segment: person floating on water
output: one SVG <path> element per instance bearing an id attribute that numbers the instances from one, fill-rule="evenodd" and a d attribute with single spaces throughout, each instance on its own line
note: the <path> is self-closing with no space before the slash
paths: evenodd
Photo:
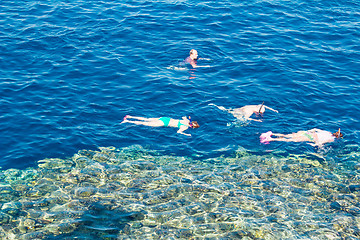
<path id="1" fill-rule="evenodd" d="M 191 49 L 189 55 L 184 61 L 184 63 L 188 63 L 191 64 L 192 67 L 195 68 L 197 67 L 198 53 L 195 49 Z"/>
<path id="2" fill-rule="evenodd" d="M 186 116 L 182 117 L 182 120 L 174 119 L 173 119 L 169 117 L 151 118 L 139 117 L 134 116 L 126 115 L 121 123 L 132 123 L 138 125 L 142 125 L 154 127 L 171 127 L 178 128 L 180 129 L 176 132 L 187 136 L 191 136 L 192 135 L 183 132 L 189 128 L 200 128 L 199 124 L 195 121 L 191 121 L 191 119 L 189 116 L 189 120 Z M 127 120 L 130 119 L 135 119 L 140 121 Z"/>
<path id="3" fill-rule="evenodd" d="M 260 138 L 260 142 L 266 144 L 267 144 L 271 141 L 297 142 L 308 142 L 309 145 L 314 146 L 322 147 L 325 143 L 329 143 L 334 141 L 336 139 L 343 137 L 343 135 L 340 131 L 340 127 L 337 132 L 333 133 L 315 128 L 310 130 L 304 131 L 299 131 L 295 133 L 288 134 L 272 133 L 271 131 L 261 134 Z M 276 136 L 276 138 L 272 138 L 271 136 Z"/>
<path id="4" fill-rule="evenodd" d="M 208 65 L 198 65 L 198 62 L 196 61 L 200 60 L 211 61 L 211 59 L 207 58 L 198 58 L 198 53 L 195 49 L 191 49 L 189 55 L 186 59 L 179 63 L 179 65 L 183 67 L 184 66 L 187 64 L 189 64 L 193 67 L 191 68 L 209 68 L 212 66 Z"/>
<path id="5" fill-rule="evenodd" d="M 230 109 L 226 109 L 226 108 L 222 106 L 218 106 L 214 104 L 209 104 L 217 107 L 221 110 L 226 111 L 230 113 L 235 117 L 240 120 L 245 121 L 251 121 L 249 120 L 261 122 L 263 121 L 260 119 L 256 119 L 250 118 L 254 113 L 258 115 L 261 114 L 265 113 L 265 109 L 269 109 L 270 110 L 278 113 L 278 111 L 269 107 L 264 105 L 264 101 L 262 104 L 256 105 L 247 105 L 240 108 Z"/>

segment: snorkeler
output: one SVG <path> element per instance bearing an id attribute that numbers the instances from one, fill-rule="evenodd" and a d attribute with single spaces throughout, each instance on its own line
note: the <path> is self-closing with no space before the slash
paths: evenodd
<path id="1" fill-rule="evenodd" d="M 138 125 L 142 125 L 154 127 L 171 127 L 178 128 L 180 129 L 176 132 L 187 136 L 191 136 L 192 135 L 183 132 L 189 128 L 199 128 L 199 124 L 195 121 L 191 121 L 191 118 L 182 117 L 182 120 L 174 119 L 173 119 L 169 117 L 151 118 L 139 117 L 134 116 L 126 115 L 121 123 L 132 123 Z M 140 121 L 127 120 L 131 118 L 135 119 Z"/>
<path id="2" fill-rule="evenodd" d="M 299 131 L 295 133 L 287 134 L 272 133 L 271 131 L 261 134 L 260 138 L 260 142 L 266 144 L 267 144 L 271 141 L 297 142 L 308 142 L 309 145 L 314 146 L 322 147 L 325 143 L 329 143 L 334 141 L 336 139 L 343 137 L 343 135 L 340 131 L 340 127 L 337 132 L 333 133 L 315 128 L 307 131 Z M 271 136 L 276 136 L 276 138 L 271 138 Z"/>
<path id="3" fill-rule="evenodd" d="M 254 113 L 257 115 L 262 114 L 264 113 L 266 108 L 270 110 L 278 113 L 278 111 L 273 109 L 269 107 L 264 105 L 264 101 L 262 104 L 256 105 L 247 105 L 240 108 L 231 109 L 227 109 L 224 107 L 215 105 L 215 104 L 210 103 L 209 105 L 212 105 L 217 107 L 221 110 L 226 111 L 230 113 L 235 117 L 240 120 L 245 121 L 251 121 L 249 120 L 261 122 L 263 121 L 260 119 L 254 119 L 250 118 Z"/>
<path id="4" fill-rule="evenodd" d="M 184 63 L 188 63 L 191 64 L 192 67 L 195 68 L 197 67 L 198 53 L 195 49 L 191 49 L 189 55 L 184 61 Z"/>

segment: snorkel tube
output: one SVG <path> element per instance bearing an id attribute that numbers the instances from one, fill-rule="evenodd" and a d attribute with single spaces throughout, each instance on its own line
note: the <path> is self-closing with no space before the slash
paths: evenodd
<path id="1" fill-rule="evenodd" d="M 258 114 L 261 114 L 261 110 L 264 105 L 264 101 L 263 101 L 259 109 Z"/>
<path id="2" fill-rule="evenodd" d="M 189 121 L 189 124 L 191 128 L 193 128 L 192 119 L 191 121 L 191 116 L 188 117 Z"/>
<path id="3" fill-rule="evenodd" d="M 334 135 L 336 138 L 340 138 L 344 136 L 343 135 L 340 130 L 340 127 L 337 132 L 333 133 L 333 137 Z"/>

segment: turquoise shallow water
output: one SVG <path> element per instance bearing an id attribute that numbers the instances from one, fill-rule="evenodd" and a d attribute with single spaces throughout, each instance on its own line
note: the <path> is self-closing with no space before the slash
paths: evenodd
<path id="1" fill-rule="evenodd" d="M 0 25 L 0 142 L 1 192 L 0 233 L 3 238 L 20 238 L 71 239 L 75 236 L 87 239 L 146 238 L 185 238 L 304 239 L 359 239 L 359 124 L 357 110 L 359 106 L 359 40 L 360 7 L 357 1 L 246 1 L 201 2 L 189 1 L 127 1 L 119 3 L 77 0 L 70 2 L 2 1 Z M 320 150 L 303 143 L 272 143 L 264 146 L 259 143 L 259 135 L 269 130 L 286 133 L 315 127 L 334 132 L 340 127 L 345 134 L 344 138 Z M 153 128 L 119 123 L 126 114 L 153 117 L 168 116 L 176 119 L 188 114 L 202 126 L 198 129 L 188 131 L 193 137 L 178 135 L 173 128 Z M 232 108 L 263 102 L 280 113 L 266 111 L 262 123 L 241 124 L 230 115 L 216 109 L 210 103 Z M 178 65 L 194 47 L 203 59 L 198 64 L 211 67 L 194 69 Z M 78 156 L 86 155 L 85 165 L 78 162 Z M 114 146 L 113 150 L 103 149 L 104 146 Z"/>
<path id="2" fill-rule="evenodd" d="M 360 237 L 359 172 L 359 146 L 348 146 L 349 153 L 326 159 L 320 155 L 308 154 L 286 154 L 279 152 L 268 154 L 256 155 L 242 148 L 237 149 L 232 156 L 197 160 L 191 158 L 166 155 L 137 146 L 117 150 L 113 147 L 101 148 L 97 151 L 81 150 L 71 158 L 63 159 L 46 159 L 39 161 L 37 168 L 24 170 L 9 169 L 0 173 L 1 186 L 0 236 L 4 239 L 175 239 L 356 239 Z"/>

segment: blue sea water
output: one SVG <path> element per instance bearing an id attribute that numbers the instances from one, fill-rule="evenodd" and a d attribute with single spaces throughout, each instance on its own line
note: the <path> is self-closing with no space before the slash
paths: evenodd
<path id="1" fill-rule="evenodd" d="M 113 146 L 119 149 L 135 145 L 155 150 L 165 155 L 189 157 L 199 160 L 233 155 L 237 149 L 243 148 L 255 154 L 262 154 L 274 151 L 297 154 L 308 152 L 328 156 L 347 154 L 360 139 L 358 110 L 360 106 L 359 92 L 360 88 L 360 3 L 354 0 L 344 1 L 329 0 L 289 1 L 256 0 L 246 1 L 118 1 L 5 1 L 0 4 L 0 112 L 0 166 L 4 169 L 23 169 L 36 166 L 38 160 L 49 158 L 64 158 L 72 156 L 82 149 L 95 150 L 104 146 Z M 259 134 L 268 131 L 289 133 L 314 127 L 334 132 L 340 127 L 345 137 L 321 150 L 303 143 L 273 143 L 266 145 L 259 144 Z M 187 130 L 191 137 L 176 134 L 175 128 L 154 128 L 120 123 L 126 114 L 147 117 L 167 116 L 179 119 L 183 116 L 190 116 L 200 124 L 200 128 Z M 265 111 L 262 122 L 238 123 L 234 117 L 210 105 L 210 103 L 231 108 L 263 103 L 280 112 Z M 179 66 L 191 49 L 199 51 L 199 65 L 210 65 L 206 69 Z M 354 176 L 360 172 L 353 170 Z"/>
<path id="2" fill-rule="evenodd" d="M 355 1 L 241 1 L 208 2 L 186 1 L 128 1 L 120 3 L 89 1 L 48 1 L 44 2 L 30 1 L 23 2 L 3 1 L 0 39 L 1 55 L 1 120 L 1 166 L 23 168 L 44 157 L 68 156 L 83 148 L 90 149 L 108 145 L 120 147 L 132 144 L 140 144 L 178 154 L 212 155 L 222 149 L 233 149 L 239 145 L 258 151 L 265 149 L 257 141 L 259 133 L 269 130 L 285 133 L 315 127 L 333 131 L 340 127 L 346 135 L 344 142 L 355 142 L 359 140 L 359 124 L 357 113 L 359 106 L 359 3 Z M 173 129 L 158 129 L 118 124 L 126 114 L 149 117 L 168 116 L 176 118 L 189 114 L 200 123 L 201 128 L 192 132 L 193 137 L 178 136 Z M 263 100 L 267 105 L 279 110 L 279 114 L 266 113 L 263 123 L 252 123 L 246 128 L 228 127 L 227 123 L 234 121 L 233 117 L 216 110 L 209 103 L 235 108 L 250 104 L 260 104 Z M 184 59 L 192 48 L 198 49 L 200 57 L 212 60 L 198 63 L 212 67 L 178 71 L 171 68 Z M 289 144 L 272 144 L 269 149 L 279 147 L 286 148 Z"/>

